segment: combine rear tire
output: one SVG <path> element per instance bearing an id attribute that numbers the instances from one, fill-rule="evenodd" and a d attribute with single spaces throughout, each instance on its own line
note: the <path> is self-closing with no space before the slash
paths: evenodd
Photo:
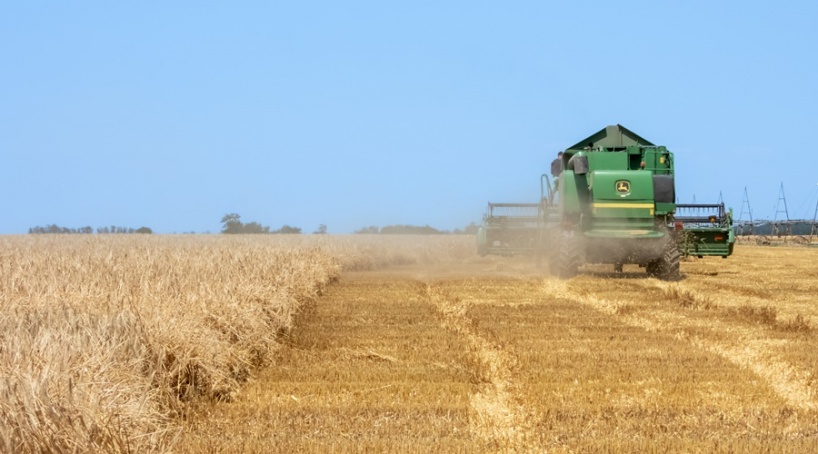
<path id="1" fill-rule="evenodd" d="M 671 281 L 675 281 L 681 279 L 680 266 L 681 255 L 679 250 L 678 245 L 675 241 L 671 241 L 666 248 L 662 257 L 648 264 L 647 268 L 647 272 L 662 280 Z"/>
<path id="2" fill-rule="evenodd" d="M 576 235 L 566 236 L 559 236 L 556 243 L 555 252 L 551 257 L 550 266 L 551 273 L 557 277 L 565 279 L 573 277 L 578 274 L 578 269 L 582 262 L 582 247 L 580 239 Z"/>

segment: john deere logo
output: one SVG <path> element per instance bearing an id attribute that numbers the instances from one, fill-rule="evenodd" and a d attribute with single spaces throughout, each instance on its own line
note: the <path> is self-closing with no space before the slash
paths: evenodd
<path id="1" fill-rule="evenodd" d="M 630 192 L 630 182 L 626 180 L 620 180 L 615 183 L 616 191 L 617 193 L 622 194 L 626 194 Z"/>

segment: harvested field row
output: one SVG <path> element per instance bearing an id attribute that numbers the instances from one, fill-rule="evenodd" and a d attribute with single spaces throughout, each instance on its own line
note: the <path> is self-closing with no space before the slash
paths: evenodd
<path id="1" fill-rule="evenodd" d="M 810 297 L 818 289 L 810 274 L 814 250 L 747 248 L 728 260 L 690 260 L 683 263 L 684 280 L 673 284 L 647 278 L 636 266 L 619 275 L 589 265 L 579 277 L 567 281 L 555 280 L 524 258 L 471 259 L 457 265 L 407 266 L 385 271 L 345 273 L 337 284 L 301 318 L 291 343 L 283 348 L 276 364 L 250 386 L 245 400 L 211 406 L 196 419 L 179 447 L 182 452 L 200 452 L 206 448 L 192 441 L 207 437 L 207 448 L 232 452 L 358 452 L 363 449 L 385 452 L 625 452 L 687 451 L 698 452 L 813 452 L 818 445 L 818 416 L 815 407 L 815 347 L 816 305 Z M 438 417 L 442 402 L 452 403 L 444 425 Z M 437 370 L 463 373 L 438 382 Z M 399 407 L 412 410 L 411 424 Z"/>
<path id="2" fill-rule="evenodd" d="M 251 453 L 284 452 L 468 452 L 476 450 L 469 426 L 471 389 L 480 381 L 475 360 L 470 354 L 469 345 L 457 335 L 442 326 L 439 314 L 421 293 L 417 282 L 388 275 L 371 276 L 367 273 L 355 273 L 333 285 L 318 303 L 309 305 L 296 328 L 276 355 L 275 366 L 262 371 L 232 403 L 205 404 L 192 415 L 177 450 L 181 452 L 236 452 Z"/>
<path id="3" fill-rule="evenodd" d="M 516 364 L 516 359 L 508 354 L 503 348 L 480 335 L 472 326 L 473 321 L 467 317 L 468 305 L 463 301 L 440 287 L 428 285 L 421 291 L 438 310 L 442 318 L 443 326 L 464 339 L 472 355 L 480 366 L 475 372 L 479 374 L 480 379 L 477 390 L 472 393 L 470 399 L 470 427 L 473 435 L 480 445 L 496 452 L 519 452 L 524 449 L 532 438 L 525 409 L 513 383 L 511 370 Z"/>

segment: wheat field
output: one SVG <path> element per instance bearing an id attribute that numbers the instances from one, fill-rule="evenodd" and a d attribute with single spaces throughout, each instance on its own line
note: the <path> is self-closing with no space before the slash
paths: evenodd
<path id="1" fill-rule="evenodd" d="M 818 448 L 818 398 L 816 394 L 818 309 L 815 300 L 818 250 L 807 247 L 761 247 L 743 244 L 730 259 L 693 259 L 682 262 L 683 281 L 670 283 L 648 278 L 635 266 L 615 275 L 606 267 L 585 266 L 577 278 L 557 281 L 528 257 L 476 257 L 472 237 L 286 236 L 46 236 L 0 236 L 0 452 L 632 452 L 636 451 L 811 452 Z"/>
<path id="2" fill-rule="evenodd" d="M 809 248 L 778 248 L 746 246 L 729 259 L 687 259 L 682 265 L 683 281 L 670 283 L 649 278 L 635 265 L 616 275 L 607 267 L 585 266 L 578 278 L 555 280 L 528 258 L 465 257 L 454 263 L 419 264 L 345 273 L 320 301 L 307 307 L 276 357 L 276 366 L 262 371 L 234 403 L 207 405 L 187 423 L 178 452 L 814 452 L 818 447 L 818 424 L 815 387 L 818 308 L 815 303 L 817 250 Z"/>

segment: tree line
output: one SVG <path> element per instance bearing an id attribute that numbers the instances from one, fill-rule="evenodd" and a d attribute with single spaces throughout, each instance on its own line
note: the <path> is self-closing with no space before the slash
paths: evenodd
<path id="1" fill-rule="evenodd" d="M 151 234 L 154 232 L 148 227 L 132 228 L 117 226 L 98 227 L 96 230 L 89 226 L 74 228 L 62 227 L 54 224 L 43 226 L 39 226 L 31 227 L 28 231 L 29 234 L 92 234 L 96 232 L 98 234 Z"/>
<path id="2" fill-rule="evenodd" d="M 223 226 L 221 232 L 223 234 L 302 234 L 302 229 L 298 227 L 293 227 L 285 224 L 280 228 L 272 231 L 269 226 L 265 226 L 257 222 L 242 223 L 240 214 L 230 213 L 224 216 L 221 221 Z M 326 233 L 326 226 L 321 225 L 323 231 L 314 233 Z"/>
<path id="3" fill-rule="evenodd" d="M 382 227 L 372 226 L 364 227 L 353 232 L 355 234 L 402 234 L 421 235 L 444 234 L 468 234 L 473 235 L 477 233 L 479 226 L 473 222 L 464 228 L 451 231 L 440 230 L 428 225 L 421 226 L 409 225 L 389 225 Z M 269 227 L 256 222 L 245 223 L 241 221 L 241 216 L 236 213 L 228 213 L 221 219 L 222 227 L 221 233 L 226 234 L 302 234 L 301 228 L 284 225 L 280 229 L 273 230 Z M 312 234 L 327 234 L 327 225 L 320 224 L 317 230 Z"/>
<path id="4" fill-rule="evenodd" d="M 230 213 L 223 216 L 221 234 L 302 234 L 302 228 L 294 227 L 286 224 L 277 229 L 272 229 L 268 226 L 255 222 L 242 222 L 240 214 Z M 408 225 L 388 225 L 383 227 L 371 226 L 360 228 L 352 233 L 359 234 L 404 234 L 419 235 L 442 234 L 476 234 L 479 226 L 473 222 L 464 228 L 451 231 L 440 230 L 427 225 L 422 226 Z M 99 227 L 95 229 L 89 226 L 74 228 L 64 227 L 53 224 L 28 228 L 28 234 L 153 234 L 152 228 L 146 227 L 135 228 L 116 226 Z M 320 224 L 313 234 L 327 234 L 328 230 L 326 224 Z"/>

